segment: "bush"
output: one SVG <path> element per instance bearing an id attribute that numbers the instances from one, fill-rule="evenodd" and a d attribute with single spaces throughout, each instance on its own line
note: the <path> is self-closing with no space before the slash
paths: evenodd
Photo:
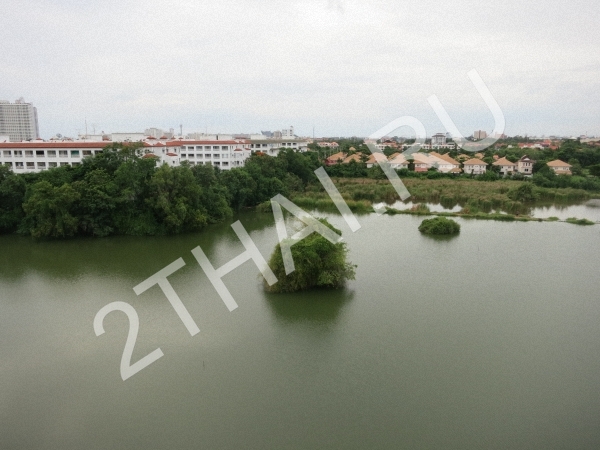
<path id="1" fill-rule="evenodd" d="M 568 218 L 567 217 L 566 222 L 574 224 L 583 225 L 594 225 L 594 222 L 584 218 L 582 219 L 578 219 L 574 217 L 570 218 Z"/>
<path id="2" fill-rule="evenodd" d="M 439 235 L 443 235 L 456 234 L 460 232 L 460 225 L 452 219 L 448 219 L 445 217 L 435 217 L 437 218 L 427 219 L 423 220 L 419 227 L 419 231 L 425 234 Z"/>
<path id="3" fill-rule="evenodd" d="M 355 279 L 355 266 L 347 262 L 347 248 L 344 242 L 331 243 L 319 233 L 314 232 L 310 235 L 292 245 L 291 249 L 295 270 L 286 276 L 280 244 L 277 245 L 269 260 L 269 264 L 278 280 L 274 285 L 270 286 L 265 281 L 264 288 L 270 292 L 294 292 L 318 287 L 331 288 L 341 288 L 347 280 Z M 341 232 L 328 223 L 326 219 L 318 219 L 325 225 L 341 236 Z"/>

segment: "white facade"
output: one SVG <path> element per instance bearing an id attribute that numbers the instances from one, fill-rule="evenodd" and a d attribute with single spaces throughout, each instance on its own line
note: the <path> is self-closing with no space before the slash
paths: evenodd
<path id="1" fill-rule="evenodd" d="M 166 163 L 171 166 L 178 166 L 184 161 L 188 161 L 190 165 L 210 164 L 223 170 L 244 166 L 245 162 L 254 151 L 260 151 L 270 156 L 276 156 L 281 148 L 291 148 L 297 151 L 303 152 L 307 150 L 308 141 L 294 140 L 220 140 L 189 140 L 184 139 L 168 140 L 150 139 L 144 140 L 142 148 L 144 152 L 160 157 L 160 163 Z M 39 141 L 14 143 L 8 142 L 0 143 L 0 164 L 7 165 L 16 173 L 24 173 L 37 172 L 51 168 L 67 165 L 75 166 L 82 163 L 83 158 L 93 156 L 101 153 L 104 147 L 111 144 L 111 141 L 75 141 L 71 140 L 59 141 Z"/>
<path id="2" fill-rule="evenodd" d="M 112 142 L 138 142 L 143 141 L 146 137 L 145 133 L 134 132 L 130 133 L 121 132 L 117 133 L 112 133 L 111 138 Z"/>
<path id="3" fill-rule="evenodd" d="M 39 141 L 37 142 L 0 143 L 0 164 L 7 165 L 16 173 L 22 173 L 39 172 L 51 168 L 68 165 L 74 166 L 80 164 L 83 158 L 100 153 L 107 142 L 76 142 L 72 141 L 64 142 L 51 142 Z"/>
<path id="4" fill-rule="evenodd" d="M 436 133 L 438 134 L 434 134 L 431 138 L 431 146 L 439 146 L 437 145 L 445 146 L 446 144 L 446 135 L 442 133 Z"/>
<path id="5" fill-rule="evenodd" d="M 13 103 L 8 101 L 0 100 L 0 135 L 5 135 L 9 136 L 9 140 L 13 142 L 18 142 L 31 140 L 39 138 L 39 131 L 37 113 L 37 109 L 30 103 L 26 103 L 22 98 Z"/>
<path id="6" fill-rule="evenodd" d="M 290 125 L 289 129 L 283 129 L 281 132 L 281 138 L 284 139 L 293 139 L 295 136 L 294 131 L 294 127 Z"/>
<path id="7" fill-rule="evenodd" d="M 252 140 L 248 141 L 249 147 L 251 151 L 260 151 L 271 156 L 276 156 L 281 148 L 291 148 L 294 150 L 301 152 L 306 152 L 308 149 L 308 141 L 296 139 L 267 139 L 263 140 Z"/>

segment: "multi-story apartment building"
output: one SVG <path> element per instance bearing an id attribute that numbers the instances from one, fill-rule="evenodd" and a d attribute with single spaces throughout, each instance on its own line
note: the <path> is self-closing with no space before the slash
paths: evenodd
<path id="1" fill-rule="evenodd" d="M 473 137 L 476 141 L 477 140 L 485 139 L 487 136 L 487 132 L 482 130 L 477 130 L 473 133 Z"/>
<path id="2" fill-rule="evenodd" d="M 4 100 L 0 100 L 0 135 L 8 135 L 11 142 L 17 142 L 35 139 L 39 137 L 39 131 L 37 114 L 37 110 L 31 103 L 27 103 L 21 98 L 14 103 Z"/>
<path id="3" fill-rule="evenodd" d="M 143 150 L 148 154 L 160 158 L 160 162 L 175 166 L 186 160 L 191 165 L 210 164 L 223 170 L 243 166 L 253 151 L 258 151 L 271 156 L 276 156 L 281 148 L 291 148 L 297 151 L 306 151 L 308 142 L 299 140 L 191 140 L 182 139 L 168 140 L 162 140 L 150 138 L 143 142 Z M 111 141 L 49 141 L 35 140 L 30 142 L 0 142 L 0 163 L 8 166 L 16 173 L 38 172 L 47 169 L 67 165 L 75 166 L 82 163 L 83 158 L 93 156 L 101 152 L 104 147 L 112 143 Z"/>

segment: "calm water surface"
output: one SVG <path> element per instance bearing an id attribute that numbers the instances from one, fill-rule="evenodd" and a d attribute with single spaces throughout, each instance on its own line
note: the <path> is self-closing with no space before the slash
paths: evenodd
<path id="1" fill-rule="evenodd" d="M 360 216 L 361 230 L 352 234 L 340 217 L 329 217 L 344 232 L 352 261 L 358 265 L 356 280 L 340 291 L 317 291 L 293 295 L 265 295 L 251 260 L 223 278 L 240 308 L 229 312 L 189 251 L 200 244 L 217 268 L 244 250 L 229 225 L 215 226 L 200 234 L 153 238 L 118 238 L 35 243 L 26 238 L 0 236 L 0 449 L 399 449 L 600 449 L 600 331 L 599 272 L 600 226 L 582 227 L 564 223 L 508 223 L 457 219 L 463 228 L 459 237 L 432 240 L 416 231 L 422 217 Z M 136 361 L 160 346 L 165 356 L 124 382 L 118 368 L 129 327 L 126 315 L 115 311 L 104 319 L 105 334 L 96 338 L 92 323 L 98 310 L 114 300 L 130 303 L 139 314 L 140 326 L 132 361 Z M 192 337 L 157 286 L 136 297 L 133 287 L 181 256 L 187 265 L 168 278 L 202 331 Z M 264 255 L 268 257 L 277 239 L 270 215 L 246 215 L 239 217 Z"/>

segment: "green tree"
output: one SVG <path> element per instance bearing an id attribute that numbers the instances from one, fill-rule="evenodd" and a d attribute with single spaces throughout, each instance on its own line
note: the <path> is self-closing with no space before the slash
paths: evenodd
<path id="1" fill-rule="evenodd" d="M 26 190 L 26 184 L 24 178 L 14 174 L 7 166 L 0 165 L 0 233 L 16 232 L 18 226 L 24 215 L 22 207 Z"/>
<path id="2" fill-rule="evenodd" d="M 531 183 L 525 182 L 516 188 L 512 188 L 508 191 L 507 195 L 511 200 L 520 202 L 524 203 L 527 202 L 531 202 L 535 201 L 538 197 L 538 193 L 535 191 L 534 187 Z"/>
<path id="3" fill-rule="evenodd" d="M 26 215 L 23 221 L 23 227 L 21 231 L 27 233 L 36 238 L 45 237 L 64 237 L 76 235 L 79 223 L 78 219 L 74 214 L 74 203 L 79 200 L 80 194 L 67 184 L 57 187 L 53 186 L 47 181 L 42 181 L 33 185 L 26 195 L 27 201 L 22 205 Z"/>
<path id="4" fill-rule="evenodd" d="M 320 287 L 325 288 L 341 288 L 347 280 L 355 279 L 355 266 L 347 262 L 347 248 L 345 242 L 340 242 L 333 244 L 321 235 L 315 232 L 291 246 L 291 251 L 295 267 L 295 271 L 286 276 L 280 244 L 277 245 L 268 263 L 279 281 L 272 286 L 268 286 L 265 281 L 265 290 L 272 292 L 292 292 Z M 341 232 L 328 223 L 326 219 L 318 219 L 339 235 Z"/>
<path id="5" fill-rule="evenodd" d="M 87 234 L 95 236 L 106 236 L 112 234 L 115 230 L 113 215 L 117 202 L 117 186 L 105 170 L 101 169 L 95 169 L 85 175 L 84 180 L 75 182 L 71 185 L 78 194 L 80 199 L 78 203 L 77 214 L 79 217 L 79 228 L 83 234 Z"/>
<path id="6" fill-rule="evenodd" d="M 145 201 L 152 209 L 157 217 L 161 232 L 172 233 L 199 230 L 207 224 L 207 211 L 200 202 L 202 195 L 202 189 L 197 182 L 189 166 L 185 165 L 173 168 L 164 163 L 154 173 L 149 183 L 149 196 Z"/>

